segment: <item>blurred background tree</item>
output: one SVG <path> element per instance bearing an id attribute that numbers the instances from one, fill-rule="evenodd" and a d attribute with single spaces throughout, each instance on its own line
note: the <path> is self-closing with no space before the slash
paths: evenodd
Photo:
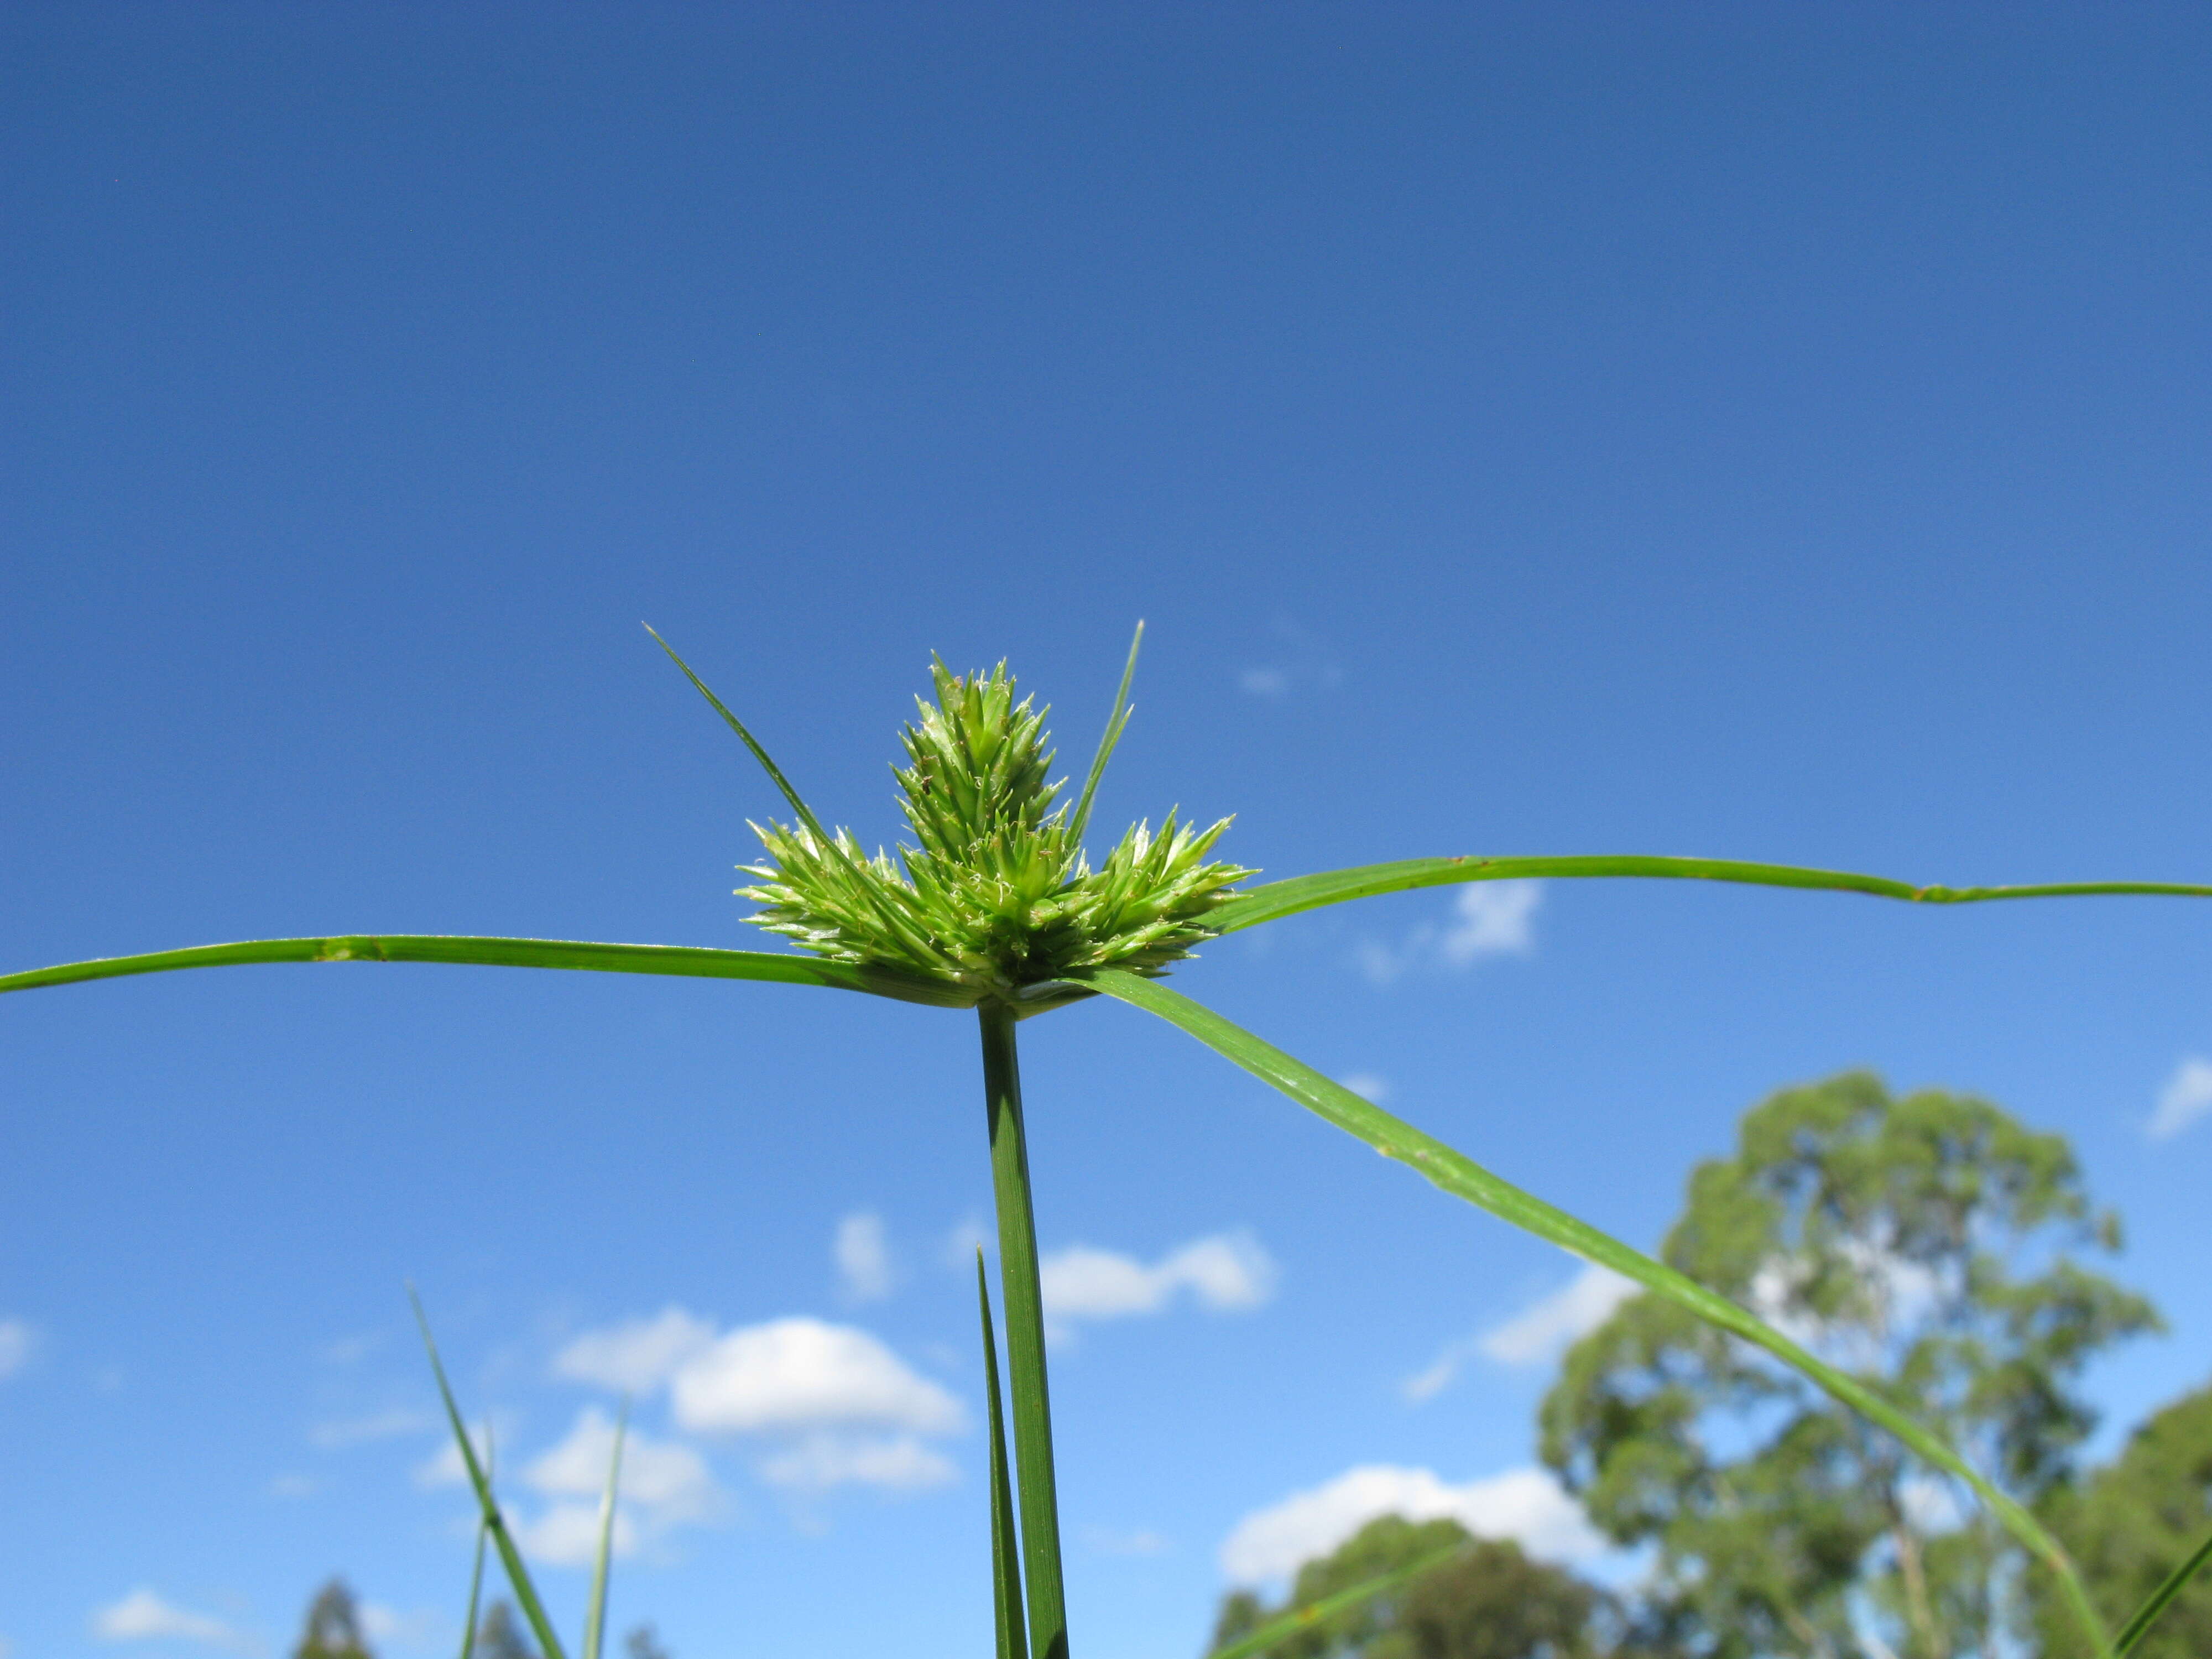
<path id="1" fill-rule="evenodd" d="M 294 1652 L 294 1659 L 374 1659 L 362 1632 L 358 1605 L 354 1593 L 342 1577 L 333 1577 L 316 1594 L 309 1606 L 302 1636 Z"/>
<path id="2" fill-rule="evenodd" d="M 495 1601 L 480 1624 L 476 1649 L 479 1659 L 538 1659 L 522 1624 L 511 1604 L 503 1599 Z"/>
<path id="3" fill-rule="evenodd" d="M 2086 1361 L 2115 1340 L 2158 1326 L 2150 1304 L 2076 1263 L 2072 1250 L 2118 1249 L 2117 1222 L 2094 1212 L 2064 1139 L 2031 1132 L 1987 1101 L 1931 1091 L 1894 1100 L 1874 1076 L 1856 1073 L 1776 1094 L 1745 1115 L 1735 1155 L 1701 1164 L 1662 1253 L 1675 1267 L 1757 1311 L 1929 1425 L 2023 1502 L 2043 1502 L 2061 1487 L 2094 1415 L 2073 1388 Z M 1836 1659 L 1884 1647 L 1906 1659 L 1996 1654 L 2014 1627 L 2023 1563 L 2002 1531 L 1893 1441 L 1778 1365 L 1655 1297 L 1638 1295 L 1571 1350 L 1542 1408 L 1543 1455 L 1615 1543 L 1656 1547 L 1650 1608 L 1693 1651 L 1717 1659 L 1788 1655 Z"/>
<path id="4" fill-rule="evenodd" d="M 2137 1428 L 2118 1458 L 2087 1478 L 2055 1486 L 2043 1507 L 2045 1517 L 2079 1564 L 2103 1617 L 2116 1629 L 2212 1531 L 2212 1385 L 2166 1407 Z M 2212 1574 L 2200 1573 L 2133 1651 L 2130 1659 L 2203 1659 L 2212 1653 Z M 2047 1583 L 2031 1582 L 2032 1623 L 2047 1653 L 2068 1652 L 2071 1638 L 2065 1615 Z"/>
<path id="5" fill-rule="evenodd" d="M 1390 1515 L 1372 1521 L 1331 1553 L 1301 1565 L 1287 1600 L 1272 1607 L 1248 1591 L 1235 1592 L 1223 1601 L 1210 1651 L 1217 1651 L 1280 1614 L 1407 1566 L 1456 1542 L 1461 1552 L 1389 1593 L 1298 1632 L 1269 1650 L 1269 1659 L 1590 1659 L 1616 1650 L 1607 1637 L 1616 1607 L 1604 1592 L 1562 1569 L 1530 1560 L 1516 1542 L 1474 1539 L 1457 1522 L 1444 1518 L 1419 1523 Z"/>

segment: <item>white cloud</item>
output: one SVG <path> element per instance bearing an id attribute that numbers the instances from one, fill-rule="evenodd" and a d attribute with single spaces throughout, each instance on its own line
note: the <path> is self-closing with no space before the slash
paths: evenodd
<path id="1" fill-rule="evenodd" d="M 274 1477 L 269 1484 L 268 1492 L 271 1497 L 285 1499 L 298 1499 L 314 1495 L 319 1486 L 312 1478 L 295 1474 L 283 1474 Z"/>
<path id="2" fill-rule="evenodd" d="M 980 1219 L 971 1214 L 952 1227 L 945 1237 L 941 1251 L 941 1260 L 947 1267 L 964 1273 L 973 1272 L 976 1255 L 979 1250 L 988 1255 L 996 1255 L 996 1238 L 987 1231 Z"/>
<path id="3" fill-rule="evenodd" d="M 1429 1366 L 1401 1383 L 1401 1391 L 1409 1401 L 1419 1401 L 1432 1397 L 1455 1381 L 1468 1359 L 1480 1356 L 1504 1365 L 1521 1366 L 1548 1362 L 1601 1323 L 1638 1289 L 1632 1281 L 1595 1264 L 1585 1264 L 1571 1281 L 1510 1318 L 1470 1338 L 1449 1344 Z"/>
<path id="4" fill-rule="evenodd" d="M 1272 1297 L 1278 1273 L 1276 1265 L 1249 1232 L 1237 1231 L 1203 1237 L 1176 1249 L 1149 1267 L 1128 1255 L 1079 1245 L 1047 1255 L 1039 1264 L 1043 1310 L 1048 1319 L 1061 1326 L 1078 1319 L 1102 1320 L 1158 1313 L 1169 1307 L 1181 1291 L 1188 1291 L 1199 1304 L 1215 1311 L 1244 1310 L 1261 1305 Z"/>
<path id="5" fill-rule="evenodd" d="M 555 1504 L 534 1518 L 511 1521 L 511 1529 L 517 1544 L 530 1558 L 549 1565 L 572 1567 L 591 1566 L 597 1556 L 599 1522 L 598 1504 L 570 1500 Z M 615 1556 L 627 1558 L 635 1552 L 638 1531 L 627 1510 L 617 1506 L 611 1550 Z"/>
<path id="6" fill-rule="evenodd" d="M 818 1428 L 868 1428 L 942 1434 L 959 1428 L 963 1416 L 957 1401 L 939 1385 L 917 1374 L 878 1339 L 865 1331 L 800 1316 L 732 1330 L 684 1364 L 672 1378 L 674 1411 L 678 1425 L 692 1431 L 793 1432 Z"/>
<path id="7" fill-rule="evenodd" d="M 2212 1060 L 2193 1055 L 2184 1060 L 2158 1096 L 2153 1115 L 2146 1127 L 2146 1133 L 2153 1141 L 2163 1141 L 2178 1134 L 2212 1110 Z"/>
<path id="8" fill-rule="evenodd" d="M 723 1498 L 703 1458 L 690 1446 L 630 1430 L 625 1434 L 618 1491 L 621 1504 L 636 1507 L 650 1531 L 711 1518 L 720 1508 Z M 580 1412 L 566 1438 L 525 1467 L 521 1480 L 534 1491 L 549 1497 L 599 1498 L 603 1492 L 613 1450 L 615 1424 L 593 1406 Z"/>
<path id="9" fill-rule="evenodd" d="M 1173 1547 L 1172 1540 L 1146 1528 L 1123 1533 L 1091 1527 L 1085 1531 L 1085 1541 L 1094 1553 L 1110 1556 L 1146 1558 L 1167 1554 Z"/>
<path id="10" fill-rule="evenodd" d="M 1390 1096 L 1392 1091 L 1388 1080 L 1374 1073 L 1355 1073 L 1338 1079 L 1345 1088 L 1375 1104 L 1382 1104 Z"/>
<path id="11" fill-rule="evenodd" d="M 672 1304 L 654 1318 L 633 1320 L 579 1335 L 561 1350 L 552 1364 L 556 1376 L 625 1392 L 645 1393 L 664 1383 L 712 1343 L 714 1334 L 713 1324 Z"/>
<path id="12" fill-rule="evenodd" d="M 847 1484 L 869 1485 L 896 1492 L 912 1492 L 943 1484 L 954 1477 L 956 1471 L 949 1461 L 911 1434 L 866 1437 L 827 1431 L 805 1434 L 763 1459 L 758 1471 L 769 1483 L 795 1492 L 818 1492 Z"/>
<path id="13" fill-rule="evenodd" d="M 96 1611 L 91 1620 L 92 1634 L 102 1640 L 179 1639 L 209 1644 L 235 1647 L 240 1645 L 238 1632 L 222 1620 L 174 1606 L 148 1587 L 140 1586 L 116 1602 Z"/>
<path id="14" fill-rule="evenodd" d="M 1354 957 L 1367 976 L 1376 984 L 1389 984 L 1415 966 L 1465 969 L 1480 957 L 1496 955 L 1527 955 L 1534 950 L 1533 917 L 1543 901 L 1543 883 L 1530 879 L 1508 879 L 1474 883 L 1462 888 L 1443 922 L 1424 922 L 1413 928 L 1396 946 L 1370 939 L 1358 945 Z"/>
<path id="15" fill-rule="evenodd" d="M 35 1342 L 35 1332 L 28 1323 L 20 1319 L 0 1320 L 0 1379 L 9 1377 L 21 1370 L 27 1363 Z"/>
<path id="16" fill-rule="evenodd" d="M 320 1449 L 336 1449 L 362 1443 L 419 1433 L 434 1425 L 434 1419 L 427 1413 L 404 1408 L 394 1408 L 361 1418 L 326 1422 L 312 1426 L 307 1436 L 311 1443 Z"/>
<path id="17" fill-rule="evenodd" d="M 857 1303 L 888 1297 L 896 1285 L 896 1276 L 882 1219 L 872 1213 L 859 1212 L 844 1217 L 838 1224 L 832 1252 L 848 1297 Z"/>
<path id="18" fill-rule="evenodd" d="M 316 1357 L 320 1363 L 335 1366 L 345 1366 L 354 1364 L 382 1345 L 386 1334 L 380 1330 L 356 1334 L 332 1341 L 317 1351 Z"/>
<path id="19" fill-rule="evenodd" d="M 1268 667 L 1250 667 L 1241 672 L 1238 677 L 1238 688 L 1247 695 L 1279 699 L 1289 692 L 1290 675 L 1281 669 Z"/>
<path id="20" fill-rule="evenodd" d="M 1370 1521 L 1389 1513 L 1418 1521 L 1451 1517 L 1480 1537 L 1517 1540 L 1533 1555 L 1562 1563 L 1585 1560 L 1601 1553 L 1605 1547 L 1577 1504 L 1547 1472 L 1529 1467 L 1453 1486 L 1427 1469 L 1370 1464 L 1352 1469 L 1333 1480 L 1244 1516 L 1219 1549 L 1220 1567 L 1231 1582 L 1251 1583 L 1285 1577 L 1306 1560 L 1331 1551 Z"/>
<path id="21" fill-rule="evenodd" d="M 468 1484 L 468 1472 L 457 1442 L 449 1436 L 442 1438 L 437 1450 L 414 1468 L 411 1473 L 415 1485 L 426 1489 Z M 491 1459 L 492 1435 L 488 1426 L 481 1425 L 470 1428 L 470 1439 L 481 1464 Z"/>
<path id="22" fill-rule="evenodd" d="M 425 1608 L 404 1613 L 381 1603 L 369 1601 L 360 1603 L 359 1614 L 363 1632 L 373 1643 L 413 1649 L 430 1646 L 445 1622 L 435 1610 Z"/>

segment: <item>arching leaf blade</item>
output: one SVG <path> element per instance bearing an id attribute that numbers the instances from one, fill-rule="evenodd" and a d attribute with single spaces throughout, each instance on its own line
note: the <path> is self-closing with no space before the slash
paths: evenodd
<path id="1" fill-rule="evenodd" d="M 1113 752 L 1128 720 L 1127 699 L 1146 625 L 1141 619 L 1137 623 L 1124 671 L 1109 716 L 1081 793 L 1071 817 L 1072 839 L 1080 844 L 1091 815 L 1094 796 Z"/>
<path id="2" fill-rule="evenodd" d="M 720 699 L 648 623 L 645 629 L 697 690 L 739 738 L 783 795 L 802 823 L 825 846 L 836 845 L 824 828 L 758 741 Z"/>
<path id="3" fill-rule="evenodd" d="M 2212 896 L 2212 884 L 2136 882 L 2090 882 L 1967 887 L 1917 885 L 1875 875 L 1753 861 L 1643 855 L 1466 856 L 1401 860 L 1327 872 L 1270 883 L 1243 891 L 1208 915 L 1206 924 L 1224 934 L 1330 904 L 1424 887 L 1511 878 L 1644 878 L 1697 880 L 1814 890 L 1850 892 L 1924 904 L 1953 904 L 2014 899 L 2105 896 Z"/>
<path id="4" fill-rule="evenodd" d="M 982 1250 L 976 1250 L 979 1297 L 984 1352 L 989 1439 L 988 1473 L 990 1489 L 994 1605 L 997 1659 L 1028 1659 L 1024 1592 L 995 1341 Z"/>
<path id="5" fill-rule="evenodd" d="M 1210 1651 L 1204 1659 L 1252 1659 L 1323 1620 L 1353 1609 L 1439 1566 L 1467 1547 L 1463 1542 L 1455 1542 L 1405 1565 L 1309 1604 L 1292 1608 L 1223 1648 Z"/>
<path id="6" fill-rule="evenodd" d="M 1606 1266 L 1771 1354 L 1840 1401 L 1894 1435 L 1923 1460 L 1965 1480 L 2021 1544 L 2058 1574 L 2070 1607 L 2100 1659 L 2111 1659 L 2112 1650 L 2075 1569 L 2061 1545 L 2030 1512 L 2001 1492 L 1942 1441 L 1852 1377 L 1819 1359 L 1737 1304 L 1678 1271 L 1517 1187 L 1197 1002 L 1158 981 L 1117 969 L 1092 969 L 1073 977 L 1102 993 L 1163 1018 L 1292 1099 L 1389 1158 L 1405 1163 L 1443 1190 L 1589 1261 Z"/>
<path id="7" fill-rule="evenodd" d="M 972 1006 L 973 994 L 925 977 L 792 954 L 732 951 L 716 948 L 476 936 L 386 934 L 282 939 L 222 944 L 71 963 L 0 975 L 0 994 L 134 975 L 210 967 L 290 963 L 380 962 L 502 966 L 762 981 L 859 991 L 934 1006 Z"/>

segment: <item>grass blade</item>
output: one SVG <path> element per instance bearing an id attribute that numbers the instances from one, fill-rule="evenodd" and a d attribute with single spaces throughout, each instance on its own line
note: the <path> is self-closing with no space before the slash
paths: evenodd
<path id="1" fill-rule="evenodd" d="M 1136 626 L 1125 669 L 1103 734 L 1071 819 L 1072 840 L 1079 846 L 1091 814 L 1094 795 L 1129 717 L 1127 702 L 1146 624 L 1140 619 Z"/>
<path id="2" fill-rule="evenodd" d="M 1030 1648 L 1034 1659 L 1067 1659 L 1066 1621 L 1037 1251 L 1012 1012 L 1001 1003 L 988 1003 L 979 1009 L 988 1130 L 1000 1245 L 1025 1598 L 1029 1613 Z"/>
<path id="3" fill-rule="evenodd" d="M 738 736 L 786 799 L 801 821 L 826 847 L 836 845 L 822 824 L 759 743 L 733 714 L 648 623 L 645 629 L 704 698 Z"/>
<path id="4" fill-rule="evenodd" d="M 2123 1659 L 2143 1638 L 2160 1615 L 2180 1594 L 2193 1577 L 2212 1559 L 2212 1534 L 2208 1534 L 2191 1556 L 2180 1565 L 2129 1620 L 2115 1640 L 2115 1653 Z"/>
<path id="5" fill-rule="evenodd" d="M 2058 1574 L 2070 1607 L 2100 1659 L 2112 1652 L 2076 1571 L 2058 1541 L 2025 1509 L 2002 1492 L 1944 1443 L 1856 1380 L 1820 1360 L 1745 1310 L 1678 1271 L 1502 1179 L 1448 1146 L 1395 1116 L 1215 1012 L 1157 981 L 1121 970 L 1093 969 L 1079 975 L 1080 982 L 1169 1021 L 1331 1123 L 1392 1158 L 1404 1162 L 1442 1189 L 1577 1255 L 1612 1268 L 1711 1323 L 1766 1351 L 1844 1404 L 1894 1435 L 1922 1459 L 1968 1483 L 2021 1543 Z"/>
<path id="6" fill-rule="evenodd" d="M 618 1482 L 629 1403 L 625 1396 L 618 1413 L 609 1471 L 599 1516 L 599 1530 L 588 1598 L 582 1646 L 583 1659 L 599 1659 L 604 1639 L 609 1571 L 615 1524 Z"/>
<path id="7" fill-rule="evenodd" d="M 1022 1583 L 993 1323 L 982 1251 L 977 1248 L 976 1261 L 988 1397 L 994 1602 L 997 1659 L 1027 1659 Z"/>
<path id="8" fill-rule="evenodd" d="M 149 973 L 210 967 L 284 963 L 405 962 L 519 967 L 752 980 L 841 988 L 941 1006 L 972 1006 L 973 997 L 924 976 L 784 953 L 743 951 L 701 947 L 447 935 L 374 935 L 269 939 L 216 945 L 88 961 L 0 975 L 1 993 Z"/>
<path id="9" fill-rule="evenodd" d="M 1225 1647 L 1211 1651 L 1204 1659 L 1246 1659 L 1261 1654 L 1322 1620 L 1352 1609 L 1439 1566 L 1467 1547 L 1455 1541 L 1408 1565 L 1304 1606 L 1294 1607 Z"/>
<path id="10" fill-rule="evenodd" d="M 456 1437 L 469 1480 L 477 1498 L 483 1529 L 489 1534 L 499 1554 L 515 1596 L 540 1644 L 544 1659 L 567 1659 L 496 1504 L 484 1466 L 480 1462 L 461 1419 L 418 1297 L 410 1285 L 409 1294 L 450 1425 Z"/>
<path id="11" fill-rule="evenodd" d="M 1417 888 L 1485 880 L 1534 878 L 1614 878 L 1692 879 L 1778 887 L 1853 892 L 1925 904 L 1951 904 L 2007 899 L 2123 895 L 2212 897 L 2212 885 L 2136 882 L 2096 882 L 1973 887 L 1917 886 L 1885 878 L 1800 866 L 1735 860 L 1633 855 L 1577 855 L 1549 857 L 1456 857 L 1414 860 L 1343 869 L 1265 884 L 1226 902 L 1207 917 L 1207 924 L 1224 933 L 1332 903 Z"/>
<path id="12" fill-rule="evenodd" d="M 480 1523 L 477 1532 L 469 1597 L 459 1659 L 472 1659 L 476 1643 L 486 1537 L 484 1528 Z"/>

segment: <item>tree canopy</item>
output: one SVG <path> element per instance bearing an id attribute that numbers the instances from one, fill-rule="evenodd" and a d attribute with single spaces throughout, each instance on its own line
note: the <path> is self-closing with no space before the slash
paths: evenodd
<path id="1" fill-rule="evenodd" d="M 307 1615 L 302 1636 L 294 1652 L 294 1659 L 374 1659 L 363 1632 L 357 1601 L 350 1588 L 342 1577 L 333 1577 L 314 1595 Z"/>
<path id="2" fill-rule="evenodd" d="M 1701 1164 L 1662 1253 L 1673 1266 L 1758 1312 L 1964 1448 L 2014 1497 L 2034 1503 L 2058 1489 L 2095 1417 L 2074 1388 L 2083 1365 L 2100 1348 L 2158 1323 L 2149 1304 L 2081 1265 L 2075 1255 L 2118 1249 L 2117 1222 L 2094 1210 L 2064 1139 L 2031 1131 L 1986 1100 L 1929 1090 L 1898 1098 L 1863 1072 L 1778 1093 L 1745 1115 L 1734 1155 Z M 1896 1442 L 1778 1365 L 1658 1297 L 1637 1295 L 1571 1351 L 1542 1409 L 1543 1455 L 1616 1543 L 1656 1547 L 1653 1607 L 1695 1652 L 1722 1659 L 1787 1655 L 1838 1659 L 1883 1645 L 1905 1659 L 1993 1653 L 2014 1618 L 2021 1563 L 2008 1536 L 1952 1482 L 1915 1463 Z"/>
<path id="3" fill-rule="evenodd" d="M 1419 1522 L 1388 1515 L 1370 1522 L 1333 1553 L 1302 1565 L 1286 1601 L 1272 1608 L 1249 1592 L 1233 1593 L 1223 1604 L 1209 1651 L 1217 1651 L 1291 1608 L 1306 1606 L 1412 1565 L 1457 1542 L 1463 1549 L 1396 1589 L 1287 1637 L 1269 1651 L 1269 1659 L 1594 1659 L 1601 1650 L 1598 1627 L 1612 1606 L 1602 1592 L 1562 1569 L 1531 1560 L 1516 1542 L 1474 1539 L 1449 1518 Z"/>

